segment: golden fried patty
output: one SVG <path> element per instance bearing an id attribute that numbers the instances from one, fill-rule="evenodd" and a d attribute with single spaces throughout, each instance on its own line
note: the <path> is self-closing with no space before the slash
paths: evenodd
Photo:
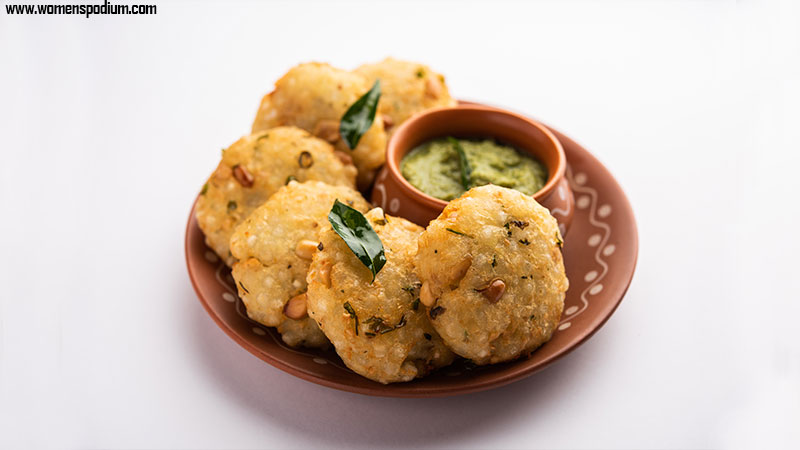
<path id="1" fill-rule="evenodd" d="M 290 180 L 319 180 L 333 185 L 354 186 L 356 171 L 352 165 L 344 164 L 334 154 L 334 149 L 327 143 L 298 128 L 292 127 L 278 127 L 241 138 L 223 152 L 222 160 L 203 188 L 197 203 L 196 214 L 199 226 L 205 235 L 207 244 L 230 266 L 235 260 L 229 251 L 229 241 L 235 227 L 245 219 L 250 213 Z"/>
<path id="2" fill-rule="evenodd" d="M 355 149 L 350 150 L 339 134 L 339 125 L 342 117 L 352 104 L 369 91 L 371 85 L 364 76 L 320 63 L 307 63 L 296 66 L 288 71 L 275 85 L 275 89 L 263 98 L 252 128 L 254 132 L 281 125 L 292 125 L 302 128 L 331 143 L 339 150 L 352 157 L 359 172 L 358 176 L 359 186 L 364 187 L 368 186 L 374 176 L 374 172 L 385 162 L 386 134 L 381 120 L 375 120 L 370 128 L 361 138 Z"/>
<path id="3" fill-rule="evenodd" d="M 532 351 L 550 338 L 559 321 L 568 284 L 560 250 L 562 242 L 556 220 L 531 197 L 507 188 L 489 185 L 470 189 L 459 198 L 450 202 L 438 218 L 431 222 L 420 238 L 416 260 L 419 277 L 423 283 L 421 297 L 428 310 L 431 321 L 446 343 L 454 352 L 479 364 L 497 363 L 510 360 Z"/>
<path id="4" fill-rule="evenodd" d="M 234 264 L 232 273 L 250 318 L 268 326 L 276 326 L 287 344 L 294 346 L 318 347 L 327 345 L 327 340 L 314 322 L 307 317 L 305 310 L 306 277 L 313 253 L 317 251 L 320 227 L 327 222 L 327 215 L 336 199 L 362 211 L 368 211 L 369 205 L 356 190 L 343 186 L 333 186 L 317 181 L 297 182 L 293 181 L 282 187 L 235 229 L 230 241 L 231 252 L 238 262 Z M 300 303 L 288 305 L 290 301 Z"/>
<path id="5" fill-rule="evenodd" d="M 385 249 L 386 263 L 373 282 L 370 270 L 362 264 L 328 223 L 319 236 L 324 249 L 315 253 L 308 276 L 308 313 L 320 326 L 348 367 L 367 378 L 383 383 L 411 380 L 450 363 L 454 356 L 446 347 L 431 325 L 418 299 L 420 282 L 414 272 L 414 255 L 422 228 L 402 218 L 385 216 L 380 208 L 375 208 L 365 215 L 380 238 Z"/>
<path id="6" fill-rule="evenodd" d="M 388 58 L 378 63 L 362 65 L 354 72 L 364 75 L 371 85 L 377 79 L 381 80 L 382 94 L 379 104 L 379 112 L 382 116 L 384 127 L 390 135 L 396 127 L 413 115 L 430 108 L 446 106 L 454 106 L 458 103 L 450 95 L 444 76 L 433 71 L 427 65 Z"/>

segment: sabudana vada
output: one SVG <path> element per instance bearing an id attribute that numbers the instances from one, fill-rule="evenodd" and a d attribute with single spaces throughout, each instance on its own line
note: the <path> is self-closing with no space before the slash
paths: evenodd
<path id="1" fill-rule="evenodd" d="M 455 106 L 458 102 L 451 97 L 443 75 L 435 72 L 425 65 L 418 63 L 388 58 L 380 62 L 372 64 L 366 64 L 357 68 L 355 72 L 364 75 L 372 85 L 377 79 L 381 80 L 382 94 L 379 104 L 379 113 L 387 133 L 391 135 L 394 129 L 413 115 L 433 107 Z"/>
<path id="2" fill-rule="evenodd" d="M 232 272 L 239 294 L 245 304 L 249 318 L 268 326 L 276 326 L 284 341 L 291 346 L 324 347 L 328 345 L 328 341 L 313 320 L 308 318 L 306 308 L 307 273 L 313 254 L 318 251 L 320 229 L 327 221 L 327 215 L 336 198 L 358 210 L 367 212 L 369 205 L 356 190 L 345 186 L 333 186 L 317 181 L 308 181 L 302 184 L 292 180 L 287 186 L 282 187 L 235 229 L 230 241 L 231 252 L 238 261 L 233 266 Z"/>
<path id="3" fill-rule="evenodd" d="M 230 237 L 235 227 L 248 217 L 250 213 L 290 180 L 319 180 L 332 185 L 355 186 L 356 169 L 352 165 L 343 163 L 335 154 L 332 146 L 299 128 L 291 127 L 280 127 L 258 132 L 240 139 L 224 151 L 221 161 L 204 186 L 197 202 L 196 213 L 198 224 L 205 235 L 206 243 L 230 266 L 235 260 L 229 250 Z"/>
<path id="4" fill-rule="evenodd" d="M 531 352 L 550 339 L 560 319 L 568 283 L 560 249 L 562 240 L 556 221 L 549 212 L 531 197 L 514 190 L 493 185 L 472 188 L 459 198 L 450 202 L 437 219 L 433 220 L 420 238 L 416 259 L 418 274 L 422 282 L 421 299 L 427 308 L 431 323 L 454 352 L 480 365 L 508 361 Z"/>
<path id="5" fill-rule="evenodd" d="M 315 253 L 308 276 L 308 313 L 319 325 L 347 366 L 361 375 L 384 384 L 411 380 L 452 362 L 454 356 L 433 328 L 419 300 L 419 281 L 414 272 L 414 257 L 422 228 L 402 218 L 385 215 L 379 207 L 366 213 L 366 218 L 379 237 L 384 247 L 386 262 L 373 281 L 372 271 L 362 264 L 339 235 L 327 223 L 320 234 L 322 250 Z"/>
<path id="6" fill-rule="evenodd" d="M 334 145 L 343 158 L 351 157 L 358 171 L 358 185 L 364 189 L 370 184 L 378 168 L 384 163 L 387 137 L 381 120 L 374 120 L 367 132 L 362 135 L 355 149 L 350 149 L 339 134 L 340 121 L 345 112 L 362 96 L 370 90 L 371 85 L 363 75 L 339 69 L 323 63 L 306 63 L 294 67 L 276 82 L 274 90 L 263 98 L 252 127 L 253 132 L 281 125 L 293 125 L 304 129 Z"/>

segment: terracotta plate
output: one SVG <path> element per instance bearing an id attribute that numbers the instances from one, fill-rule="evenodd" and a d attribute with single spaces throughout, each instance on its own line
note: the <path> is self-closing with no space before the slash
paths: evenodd
<path id="1" fill-rule="evenodd" d="M 551 340 L 527 358 L 504 364 L 479 367 L 458 363 L 413 382 L 382 385 L 362 377 L 347 369 L 334 351 L 324 352 L 290 348 L 282 342 L 277 332 L 248 319 L 243 304 L 238 297 L 229 270 L 204 243 L 204 238 L 194 219 L 194 206 L 186 229 L 185 248 L 188 271 L 193 285 L 202 304 L 218 325 L 232 338 L 250 352 L 273 366 L 309 381 L 333 388 L 364 394 L 391 397 L 424 397 L 445 396 L 480 391 L 500 386 L 528 376 L 567 354 L 595 333 L 609 318 L 623 298 L 634 273 L 638 249 L 637 229 L 631 208 L 622 190 L 607 169 L 587 151 L 563 134 L 553 130 L 562 143 L 568 160 L 567 176 L 575 195 L 575 216 L 563 249 L 566 269 L 570 284 L 560 325 Z"/>

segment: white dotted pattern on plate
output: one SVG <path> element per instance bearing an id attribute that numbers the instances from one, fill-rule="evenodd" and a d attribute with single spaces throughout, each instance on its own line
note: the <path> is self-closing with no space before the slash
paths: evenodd
<path id="1" fill-rule="evenodd" d="M 566 175 L 576 199 L 576 209 L 581 210 L 588 210 L 587 218 L 590 224 L 602 231 L 591 234 L 586 243 L 590 247 L 596 247 L 594 259 L 601 271 L 593 269 L 586 273 L 583 278 L 587 285 L 580 294 L 581 306 L 568 306 L 564 312 L 564 316 L 557 330 L 562 331 L 568 329 L 571 325 L 571 321 L 588 308 L 589 302 L 588 296 L 599 294 L 603 289 L 601 281 L 607 274 L 609 270 L 608 263 L 602 258 L 612 255 L 616 248 L 614 244 L 608 244 L 611 232 L 610 226 L 605 222 L 601 220 L 610 216 L 613 208 L 607 204 L 599 205 L 599 196 L 597 190 L 586 185 L 589 177 L 583 172 L 573 173 L 569 166 Z"/>

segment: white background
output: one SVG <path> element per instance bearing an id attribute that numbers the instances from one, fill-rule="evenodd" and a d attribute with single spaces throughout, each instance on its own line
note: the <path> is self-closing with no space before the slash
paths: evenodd
<path id="1" fill-rule="evenodd" d="M 159 2 L 157 16 L 11 16 L 0 10 L 0 423 L 0 447 L 105 448 L 405 447 L 490 448 L 794 447 L 800 444 L 800 299 L 798 295 L 800 122 L 800 6 L 746 1 L 442 3 L 259 3 Z M 348 69 L 389 55 L 426 62 L 446 75 L 454 96 L 507 106 L 540 118 L 573 136 L 607 164 L 630 196 L 640 229 L 640 259 L 633 285 L 615 315 L 594 338 L 554 366 L 521 382 L 488 392 L 445 399 L 407 400 L 372 398 L 328 389 L 292 377 L 256 359 L 223 334 L 201 308 L 190 286 L 183 258 L 183 231 L 192 200 L 218 161 L 220 150 L 247 132 L 261 97 L 281 74 L 296 63 L 320 59 Z"/>

